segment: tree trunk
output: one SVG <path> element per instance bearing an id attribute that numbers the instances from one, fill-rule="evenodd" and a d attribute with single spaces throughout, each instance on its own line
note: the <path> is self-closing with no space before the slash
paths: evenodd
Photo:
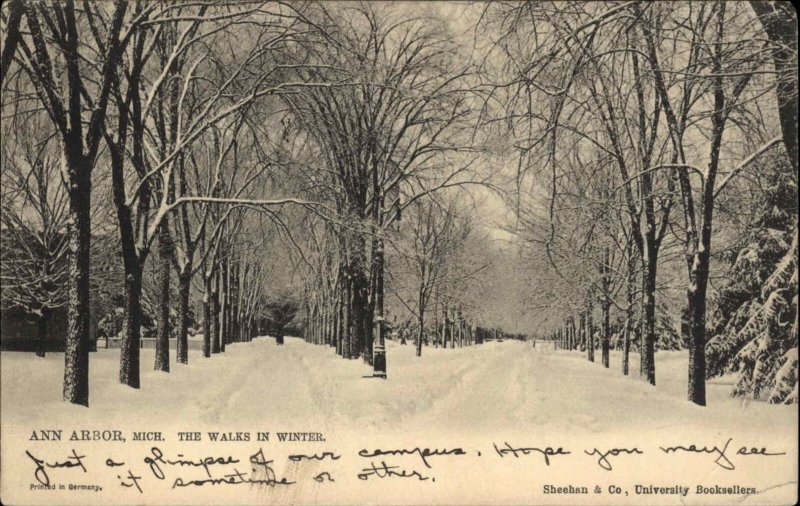
<path id="1" fill-rule="evenodd" d="M 318 326 L 317 315 L 317 307 L 315 301 L 309 311 L 309 330 L 307 338 L 306 336 L 306 341 L 311 344 L 315 344 L 317 339 L 317 330 Z"/>
<path id="2" fill-rule="evenodd" d="M 44 307 L 41 309 L 41 313 L 37 321 L 37 339 L 36 356 L 41 357 L 45 357 L 46 351 L 47 335 L 50 312 L 48 308 Z"/>
<path id="3" fill-rule="evenodd" d="M 420 310 L 420 313 L 418 321 L 419 327 L 417 336 L 415 344 L 416 348 L 416 356 L 421 356 L 422 349 L 422 345 L 424 334 L 424 311 Z"/>
<path id="4" fill-rule="evenodd" d="M 220 323 L 219 314 L 220 310 L 219 295 L 219 281 L 218 272 L 213 275 L 214 280 L 211 295 L 211 318 L 212 326 L 211 324 L 212 334 L 212 354 L 216 354 L 220 353 Z"/>
<path id="5" fill-rule="evenodd" d="M 230 344 L 236 342 L 236 305 L 235 268 L 236 264 L 235 261 L 228 264 L 227 279 L 227 330 L 228 328 L 226 344 Z"/>
<path id="6" fill-rule="evenodd" d="M 322 315 L 322 326 L 323 332 L 321 344 L 330 346 L 332 343 L 332 313 L 329 309 L 329 302 L 326 297 L 324 303 Z"/>
<path id="7" fill-rule="evenodd" d="M 189 315 L 189 302 L 191 282 L 191 274 L 181 273 L 179 277 L 179 330 L 176 342 L 176 363 L 188 364 L 188 337 Z"/>
<path id="8" fill-rule="evenodd" d="M 341 317 L 340 309 L 340 305 L 338 298 L 335 294 L 331 304 L 331 333 L 332 331 L 331 340 L 331 345 L 335 350 L 338 355 L 340 348 L 340 315 Z"/>
<path id="9" fill-rule="evenodd" d="M 463 347 L 463 323 L 461 320 L 461 316 L 460 311 L 456 311 L 456 326 L 458 345 L 460 348 Z"/>
<path id="10" fill-rule="evenodd" d="M 125 335 L 121 344 L 120 357 L 120 382 L 133 388 L 139 388 L 141 320 L 142 267 L 136 259 L 131 259 L 126 262 L 125 295 Z"/>
<path id="11" fill-rule="evenodd" d="M 689 345 L 688 400 L 702 406 L 706 406 L 705 376 L 706 368 L 705 350 L 706 338 L 705 319 L 707 290 L 710 270 L 710 259 L 713 211 L 714 207 L 713 194 L 714 179 L 719 159 L 719 150 L 721 142 L 721 125 L 718 125 L 719 133 L 716 137 L 712 150 L 703 203 L 702 226 L 699 245 L 695 250 L 689 273 L 689 287 L 687 291 L 690 336 Z M 718 101 L 718 111 L 722 110 L 721 101 Z"/>
<path id="12" fill-rule="evenodd" d="M 602 332 L 602 340 L 601 344 L 602 362 L 603 367 L 609 368 L 610 338 L 610 307 L 611 303 L 610 296 L 610 248 L 606 245 L 603 255 L 602 278 L 602 292 L 603 300 L 601 305 L 603 325 Z"/>
<path id="13" fill-rule="evenodd" d="M 776 96 L 783 139 L 793 171 L 798 171 L 798 128 L 797 63 L 797 14 L 791 2 L 770 2 L 751 0 L 750 5 L 760 19 L 769 39 L 775 43 L 777 47 L 773 53 L 773 62 L 778 75 L 776 90 Z"/>
<path id="14" fill-rule="evenodd" d="M 219 269 L 219 282 L 217 292 L 217 298 L 218 330 L 219 352 L 225 352 L 225 347 L 229 337 L 228 326 L 229 311 L 228 308 L 229 300 L 228 291 L 229 285 L 228 278 L 228 263 L 226 260 Z"/>
<path id="15" fill-rule="evenodd" d="M 19 28 L 24 9 L 22 0 L 11 0 L 8 4 L 9 9 L 6 27 L 6 36 L 3 42 L 3 47 L 2 54 L 0 58 L 0 85 L 2 84 L 6 76 L 20 38 L 20 32 Z"/>
<path id="16" fill-rule="evenodd" d="M 594 337 L 593 312 L 593 290 L 590 288 L 587 294 L 586 312 L 587 352 L 587 357 L 589 361 L 594 362 Z"/>
<path id="17" fill-rule="evenodd" d="M 346 283 L 346 279 L 343 274 L 340 279 L 339 297 L 337 311 L 338 317 L 337 343 L 336 354 L 345 358 L 346 334 L 347 330 L 346 315 L 346 289 L 344 285 Z"/>
<path id="18" fill-rule="evenodd" d="M 627 302 L 626 315 L 622 348 L 622 373 L 627 376 L 629 374 L 630 350 L 631 335 L 633 328 L 635 294 L 636 286 L 636 274 L 635 270 L 636 264 L 636 257 L 633 252 L 633 248 L 629 246 L 628 271 L 626 289 L 626 300 Z"/>
<path id="19" fill-rule="evenodd" d="M 578 350 L 579 331 L 576 325 L 576 321 L 573 315 L 571 318 L 571 335 L 572 337 L 571 350 Z"/>
<path id="20" fill-rule="evenodd" d="M 211 320 L 212 316 L 211 281 L 209 277 L 205 277 L 204 282 L 203 311 L 203 356 L 207 358 L 211 356 L 212 342 L 212 325 Z"/>
<path id="21" fill-rule="evenodd" d="M 361 355 L 367 363 L 371 365 L 371 344 L 369 341 L 370 331 L 368 334 L 366 326 L 368 322 L 367 315 L 369 305 L 368 302 L 368 280 L 363 269 L 363 245 L 360 254 L 362 260 L 355 260 L 351 271 L 352 279 L 352 331 L 353 359 Z M 359 252 L 355 252 L 355 256 L 359 256 Z"/>
<path id="22" fill-rule="evenodd" d="M 240 264 L 238 260 L 233 265 L 233 269 L 231 269 L 231 340 L 235 342 L 242 342 L 241 329 L 239 322 L 240 315 L 239 314 L 240 309 L 239 304 L 239 268 Z"/>
<path id="23" fill-rule="evenodd" d="M 610 304 L 605 300 L 602 305 L 603 330 L 602 345 L 602 366 L 609 369 L 610 339 L 611 330 L 610 325 Z"/>
<path id="24" fill-rule="evenodd" d="M 657 260 L 658 250 L 648 242 L 647 247 L 647 257 L 644 262 L 643 283 L 643 314 L 641 334 L 640 359 L 640 375 L 652 385 L 656 385 L 655 370 L 655 305 L 656 277 L 657 269 Z"/>
<path id="25" fill-rule="evenodd" d="M 687 292 L 690 321 L 689 364 L 688 397 L 690 401 L 702 406 L 706 406 L 705 377 L 705 321 L 706 297 L 709 269 L 708 256 L 702 248 L 696 255 L 693 272 L 693 278 L 694 282 Z"/>
<path id="26" fill-rule="evenodd" d="M 705 354 L 705 288 L 700 288 L 700 282 L 696 279 L 697 289 L 690 288 L 687 292 L 690 318 L 689 325 L 689 373 L 688 396 L 690 401 L 701 406 L 706 406 L 705 363 L 706 359 Z"/>
<path id="27" fill-rule="evenodd" d="M 455 309 L 451 307 L 450 314 L 450 320 L 449 324 L 450 328 L 450 346 L 453 350 L 456 346 L 456 338 L 457 340 L 456 331 L 456 320 Z"/>
<path id="28" fill-rule="evenodd" d="M 353 332 L 352 309 L 352 279 L 348 273 L 344 282 L 343 305 L 343 357 L 347 359 L 353 358 Z"/>
<path id="29" fill-rule="evenodd" d="M 447 307 L 445 306 L 442 312 L 442 316 L 443 316 L 441 325 L 442 347 L 446 349 L 450 346 L 450 336 L 449 332 L 450 328 L 449 319 L 449 315 Z"/>
<path id="30" fill-rule="evenodd" d="M 170 326 L 169 316 L 170 302 L 170 275 L 171 269 L 168 230 L 165 221 L 160 225 L 159 238 L 159 260 L 160 264 L 159 281 L 159 295 L 160 301 L 158 321 L 158 331 L 155 350 L 155 357 L 154 370 L 169 372 L 169 348 Z"/>
<path id="31" fill-rule="evenodd" d="M 439 302 L 438 291 L 434 300 L 433 309 L 434 320 L 433 325 L 433 330 L 431 333 L 434 347 L 438 348 L 440 346 L 439 323 L 439 311 L 438 313 Z"/>
<path id="32" fill-rule="evenodd" d="M 378 237 L 377 244 L 377 248 L 375 253 L 376 259 L 374 263 L 375 267 L 375 275 L 376 279 L 373 296 L 375 303 L 375 312 L 380 318 L 384 318 L 385 314 L 384 301 L 384 270 L 385 266 L 384 247 L 384 243 L 382 239 Z M 385 346 L 385 340 L 384 323 L 381 323 L 381 330 L 379 333 L 379 345 Z"/>
<path id="33" fill-rule="evenodd" d="M 68 274 L 69 278 L 68 309 L 68 328 L 65 345 L 65 363 L 63 397 L 66 402 L 88 406 L 90 306 L 89 291 L 91 230 L 90 202 L 91 182 L 88 165 L 92 163 L 83 159 L 80 163 L 72 162 L 68 167 L 72 181 L 69 191 L 69 257 Z"/>
<path id="34" fill-rule="evenodd" d="M 343 307 L 341 299 L 341 290 L 339 289 L 337 294 L 337 298 L 335 308 L 336 313 L 335 322 L 335 351 L 337 355 L 342 356 L 343 346 Z"/>

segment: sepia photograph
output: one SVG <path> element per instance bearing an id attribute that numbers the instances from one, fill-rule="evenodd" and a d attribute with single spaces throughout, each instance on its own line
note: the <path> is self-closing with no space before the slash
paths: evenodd
<path id="1" fill-rule="evenodd" d="M 295 505 L 790 505 L 798 503 L 798 13 L 790 1 L 740 0 L 618 1 L 3 0 L 0 13 L 0 502 L 9 505 Z"/>

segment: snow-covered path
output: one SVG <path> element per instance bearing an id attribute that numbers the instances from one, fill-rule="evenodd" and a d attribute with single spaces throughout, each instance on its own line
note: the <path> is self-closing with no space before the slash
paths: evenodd
<path id="1" fill-rule="evenodd" d="M 536 349 L 525 343 L 509 341 L 459 349 L 424 348 L 422 357 L 415 357 L 413 346 L 388 342 L 388 381 L 369 378 L 370 370 L 361 360 L 340 360 L 330 348 L 310 345 L 299 339 L 287 338 L 285 346 L 276 346 L 272 338 L 259 338 L 252 342 L 230 345 L 226 353 L 206 359 L 193 352 L 188 367 L 172 363 L 171 374 L 147 370 L 152 361 L 153 350 L 142 350 L 142 388 L 138 392 L 116 383 L 118 350 L 101 350 L 91 356 L 91 409 L 68 406 L 59 400 L 63 356 L 55 353 L 42 360 L 30 354 L 2 353 L 2 405 L 5 422 L 32 422 L 68 416 L 75 421 L 97 419 L 130 419 L 131 411 L 144 417 L 156 409 L 161 422 L 178 423 L 187 419 L 211 425 L 227 425 L 258 420 L 265 423 L 308 424 L 325 430 L 356 426 L 361 430 L 425 429 L 480 433 L 516 429 L 590 433 L 646 426 L 652 429 L 666 429 L 676 424 L 706 426 L 718 423 L 727 427 L 791 432 L 797 424 L 797 407 L 748 403 L 728 397 L 730 384 L 710 382 L 708 407 L 693 406 L 683 399 L 686 382 L 686 353 L 665 351 L 657 354 L 658 386 L 654 388 L 635 378 L 620 375 L 617 354 L 612 355 L 612 369 L 589 363 L 578 352 L 554 351 L 541 342 Z M 639 357 L 633 356 L 631 366 L 635 371 Z"/>

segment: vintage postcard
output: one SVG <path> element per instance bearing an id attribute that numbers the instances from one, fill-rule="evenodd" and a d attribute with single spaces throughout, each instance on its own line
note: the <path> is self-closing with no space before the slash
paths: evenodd
<path id="1" fill-rule="evenodd" d="M 0 346 L 0 502 L 10 505 L 368 504 L 381 505 L 790 505 L 798 502 L 798 121 L 797 12 L 788 1 L 516 1 L 6 0 L 0 9 Z"/>

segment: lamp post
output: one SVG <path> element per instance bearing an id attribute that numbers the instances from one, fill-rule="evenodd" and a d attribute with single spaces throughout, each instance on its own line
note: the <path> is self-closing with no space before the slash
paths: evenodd
<path id="1" fill-rule="evenodd" d="M 373 347 L 373 377 L 385 379 L 387 378 L 386 369 L 386 360 L 385 345 L 383 323 L 385 321 L 382 315 L 379 315 L 374 318 L 375 332 L 377 338 L 374 342 Z"/>

